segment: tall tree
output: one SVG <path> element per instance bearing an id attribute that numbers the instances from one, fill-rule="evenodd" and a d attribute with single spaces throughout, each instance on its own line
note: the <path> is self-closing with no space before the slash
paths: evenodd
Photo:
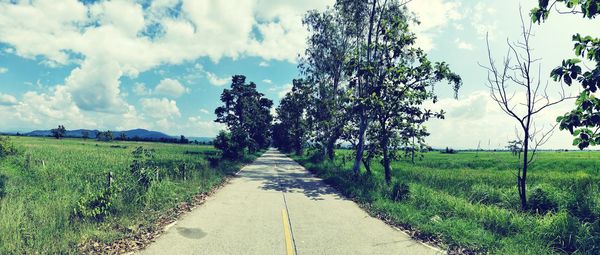
<path id="1" fill-rule="evenodd" d="M 541 66 L 540 59 L 535 58 L 530 43 L 532 22 L 525 22 L 521 14 L 521 40 L 516 42 L 507 42 L 509 50 L 501 66 L 497 66 L 492 56 L 491 50 L 488 41 L 488 56 L 489 62 L 487 66 L 482 66 L 488 71 L 488 85 L 492 99 L 497 103 L 501 110 L 518 123 L 518 136 L 522 143 L 523 156 L 521 164 L 517 172 L 517 183 L 522 209 L 527 209 L 526 185 L 528 168 L 535 158 L 538 148 L 547 142 L 551 136 L 556 125 L 544 130 L 543 127 L 536 127 L 535 120 L 538 114 L 549 107 L 568 99 L 562 85 L 556 99 L 550 98 L 547 89 L 548 83 L 541 80 Z M 510 83 L 521 89 L 514 91 L 509 91 Z"/>
<path id="2" fill-rule="evenodd" d="M 583 89 L 575 103 L 575 109 L 558 118 L 561 130 L 567 129 L 575 137 L 572 145 L 577 145 L 581 150 L 589 146 L 600 145 L 600 101 L 594 94 L 600 87 L 600 38 L 591 36 L 584 36 L 576 34 L 571 37 L 574 42 L 574 50 L 576 58 L 563 60 L 561 66 L 554 69 L 551 73 L 551 77 L 556 81 L 562 81 L 570 86 L 575 81 L 580 83 Z M 548 19 L 551 8 L 556 7 L 558 13 L 571 14 L 579 14 L 588 19 L 595 19 L 600 13 L 600 1 L 596 0 L 557 0 L 553 1 L 545 0 L 540 0 L 538 6 L 531 10 L 531 15 L 532 21 L 540 23 Z M 586 58 L 588 61 L 595 62 L 595 68 L 589 68 L 583 64 L 581 58 Z M 559 9 L 558 5 L 562 5 L 568 9 L 565 10 Z"/>
<path id="3" fill-rule="evenodd" d="M 298 155 L 302 155 L 307 133 L 306 110 L 308 103 L 308 95 L 306 92 L 306 83 L 300 79 L 294 79 L 292 90 L 282 99 L 277 109 L 277 120 L 280 122 L 275 125 L 273 138 L 276 146 L 286 152 L 294 151 Z"/>
<path id="4" fill-rule="evenodd" d="M 346 60 L 351 46 L 348 33 L 348 24 L 336 9 L 329 8 L 322 12 L 309 11 L 303 20 L 303 24 L 308 28 L 310 34 L 307 41 L 307 49 L 300 62 L 300 69 L 305 78 L 305 83 L 313 87 L 303 91 L 310 95 L 308 99 L 311 103 L 308 109 L 308 122 L 313 132 L 314 143 L 319 146 L 322 154 L 333 161 L 335 146 L 340 137 L 347 118 L 344 104 L 345 88 L 342 83 L 346 80 L 344 69 Z"/>
<path id="5" fill-rule="evenodd" d="M 256 84 L 252 82 L 246 84 L 246 77 L 242 75 L 236 75 L 232 77 L 231 89 L 225 89 L 221 95 L 221 101 L 225 104 L 214 111 L 218 118 L 214 121 L 226 124 L 231 134 L 231 138 L 237 145 L 235 146 L 241 150 L 248 149 L 251 153 L 270 146 L 270 137 L 272 117 L 270 111 L 273 103 L 256 90 Z"/>
<path id="6" fill-rule="evenodd" d="M 395 158 L 397 150 L 406 141 L 421 140 L 423 136 L 428 135 L 421 124 L 433 117 L 443 118 L 443 112 L 436 113 L 423 107 L 423 103 L 428 100 L 437 101 L 432 88 L 435 84 L 443 80 L 448 80 L 456 94 L 462 83 L 460 76 L 452 72 L 446 63 L 433 63 L 429 61 L 426 54 L 420 49 L 414 47 L 416 37 L 409 29 L 410 18 L 405 7 L 397 3 L 386 6 L 385 11 L 380 14 L 375 29 L 378 37 L 374 46 L 375 54 L 371 78 L 375 80 L 370 85 L 370 95 L 365 101 L 365 108 L 369 111 L 373 124 L 369 126 L 369 131 L 379 144 L 377 148 L 381 151 L 386 181 L 391 182 L 391 160 Z"/>

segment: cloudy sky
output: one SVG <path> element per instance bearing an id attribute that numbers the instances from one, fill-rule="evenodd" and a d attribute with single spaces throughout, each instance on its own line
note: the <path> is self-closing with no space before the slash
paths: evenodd
<path id="1" fill-rule="evenodd" d="M 214 122 L 214 110 L 219 104 L 219 93 L 227 86 L 231 75 L 244 74 L 258 85 L 259 90 L 277 102 L 290 87 L 290 81 L 298 76 L 296 57 L 304 51 L 306 32 L 301 23 L 301 17 L 308 9 L 324 9 L 333 0 L 240 0 L 234 1 L 212 0 L 97 1 L 91 0 L 34 0 L 28 1 L 0 0 L 0 120 L 0 131 L 25 131 L 51 128 L 63 123 L 68 129 L 85 128 L 120 130 L 138 128 L 157 130 L 173 135 L 214 136 L 222 127 Z M 491 100 L 485 86 L 486 72 L 478 64 L 486 61 L 485 34 L 489 33 L 493 50 L 499 54 L 506 52 L 506 37 L 517 38 L 519 30 L 519 4 L 527 12 L 536 1 L 497 1 L 413 0 L 409 8 L 420 17 L 421 24 L 413 28 L 419 36 L 418 44 L 429 53 L 432 60 L 447 62 L 465 81 L 458 100 L 453 99 L 450 90 L 441 84 L 436 89 L 442 100 L 434 106 L 448 112 L 446 120 L 429 122 L 428 127 L 432 134 L 428 140 L 431 145 L 440 147 L 473 148 L 481 141 L 483 148 L 500 147 L 515 136 L 515 123 L 501 113 Z M 585 21 L 579 17 L 555 15 L 541 27 L 535 26 L 534 53 L 543 60 L 544 76 L 565 57 L 571 57 L 570 35 L 574 32 L 597 35 L 599 24 Z M 570 102 L 550 109 L 540 120 L 538 126 L 550 125 L 557 116 L 572 107 Z M 570 136 L 558 131 L 546 147 L 568 147 Z M 550 81 L 550 89 L 558 86 Z"/>

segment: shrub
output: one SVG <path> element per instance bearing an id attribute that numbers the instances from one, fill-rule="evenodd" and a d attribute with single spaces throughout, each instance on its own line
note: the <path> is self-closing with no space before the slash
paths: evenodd
<path id="1" fill-rule="evenodd" d="M 542 186 L 538 186 L 533 189 L 528 201 L 530 210 L 539 214 L 544 214 L 551 211 L 555 211 L 559 208 L 556 202 L 552 200 L 547 189 Z"/>
<path id="2" fill-rule="evenodd" d="M 409 186 L 405 183 L 398 181 L 394 181 L 391 191 L 390 195 L 390 199 L 391 199 L 396 202 L 405 200 L 410 195 L 410 191 Z"/>
<path id="3" fill-rule="evenodd" d="M 134 159 L 130 167 L 130 171 L 132 175 L 136 180 L 139 187 L 143 188 L 144 191 L 147 191 L 151 184 L 153 178 L 157 170 L 156 165 L 155 167 L 153 162 L 154 154 L 154 150 L 144 149 L 143 147 L 139 147 L 132 152 Z"/>
<path id="4" fill-rule="evenodd" d="M 103 188 L 96 192 L 92 192 L 88 190 L 78 201 L 74 210 L 75 215 L 83 219 L 89 219 L 97 221 L 101 221 L 110 213 L 113 208 L 114 193 L 114 188 Z"/>
<path id="5" fill-rule="evenodd" d="M 10 138 L 6 137 L 1 137 L 0 135 L 0 158 L 2 157 L 14 155 L 18 154 L 18 151 L 16 147 L 11 143 Z"/>

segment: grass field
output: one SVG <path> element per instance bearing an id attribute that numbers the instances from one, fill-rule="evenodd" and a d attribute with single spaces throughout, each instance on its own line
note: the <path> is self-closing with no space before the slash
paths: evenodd
<path id="1" fill-rule="evenodd" d="M 220 162 L 218 166 L 211 167 L 205 157 L 216 150 L 208 146 L 128 142 L 98 142 L 94 140 L 37 138 L 23 137 L 12 137 L 11 141 L 22 152 L 18 155 L 0 158 L 0 176 L 4 176 L 6 194 L 0 201 L 0 254 L 51 253 L 78 253 L 78 245 L 90 240 L 109 242 L 134 234 L 141 227 L 151 225 L 161 214 L 183 201 L 189 200 L 196 194 L 209 191 L 223 181 L 226 175 L 237 171 L 240 163 Z M 113 172 L 113 187 L 106 216 L 99 218 L 82 217 L 76 210 L 77 205 L 87 196 L 92 198 L 107 186 L 109 172 Z M 133 159 L 132 152 L 139 146 L 154 150 L 154 155 L 151 161 L 153 168 L 158 170 L 158 177 L 155 172 L 149 173 L 152 182 L 147 189 L 135 188 L 138 184 L 130 169 Z M 104 201 L 91 199 L 96 204 Z"/>
<path id="2" fill-rule="evenodd" d="M 420 237 L 424 239 L 433 238 L 439 240 L 452 251 L 500 254 L 600 254 L 600 152 L 541 152 L 530 170 L 528 180 L 529 211 L 522 211 L 519 207 L 515 173 L 518 159 L 509 152 L 460 152 L 456 154 L 444 154 L 437 152 L 427 152 L 422 160 L 416 160 L 414 165 L 407 161 L 398 161 L 393 163 L 393 185 L 384 185 L 382 169 L 378 162 L 373 162 L 374 174 L 355 177 L 351 174 L 350 150 L 339 150 L 335 162 L 313 163 L 306 156 L 294 158 L 347 195 L 362 203 L 369 211 L 406 228 L 417 230 Z M 393 199 L 393 195 L 404 190 L 400 183 L 408 184 L 408 195 L 402 199 Z"/>

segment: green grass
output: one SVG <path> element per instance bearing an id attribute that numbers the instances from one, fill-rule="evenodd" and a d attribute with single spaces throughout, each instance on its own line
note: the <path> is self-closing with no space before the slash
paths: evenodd
<path id="1" fill-rule="evenodd" d="M 302 164 L 350 197 L 366 205 L 370 212 L 384 217 L 396 224 L 418 230 L 422 236 L 436 238 L 442 241 L 449 250 L 464 248 L 480 253 L 507 254 L 600 254 L 600 152 L 542 152 L 532 166 L 528 176 L 528 196 L 539 210 L 520 211 L 515 175 L 518 159 L 507 152 L 460 152 L 456 154 L 426 153 L 422 160 L 417 160 L 414 165 L 407 161 L 402 160 L 393 163 L 393 181 L 409 184 L 409 196 L 401 202 L 390 199 L 391 187 L 384 184 L 382 169 L 378 162 L 372 162 L 374 174 L 370 176 L 363 174 L 358 177 L 351 175 L 351 162 L 343 161 L 351 152 L 346 150 L 339 150 L 335 162 L 311 163 L 308 157 L 294 157 Z"/>
<path id="2" fill-rule="evenodd" d="M 233 162 L 220 162 L 218 167 L 210 167 L 205 155 L 215 151 L 213 147 L 205 146 L 134 142 L 98 142 L 94 140 L 37 138 L 23 137 L 11 137 L 12 142 L 21 150 L 21 154 L 0 159 L 0 174 L 6 177 L 6 194 L 0 201 L 0 254 L 51 253 L 74 254 L 78 253 L 78 245 L 89 240 L 109 242 L 132 235 L 142 226 L 152 226 L 159 216 L 183 201 L 189 200 L 196 194 L 209 191 L 222 182 L 227 174 L 231 174 L 239 169 L 240 164 Z M 109 215 L 101 221 L 79 217 L 74 212 L 76 204 L 84 194 L 96 192 L 107 184 L 107 176 L 109 172 L 114 172 L 114 184 L 117 190 Z M 136 193 L 131 190 L 136 184 L 129 170 L 133 159 L 132 151 L 139 146 L 155 150 L 154 162 L 159 168 L 159 181 L 155 181 L 145 193 Z M 176 173 L 177 166 L 184 163 L 189 167 L 185 180 Z"/>

